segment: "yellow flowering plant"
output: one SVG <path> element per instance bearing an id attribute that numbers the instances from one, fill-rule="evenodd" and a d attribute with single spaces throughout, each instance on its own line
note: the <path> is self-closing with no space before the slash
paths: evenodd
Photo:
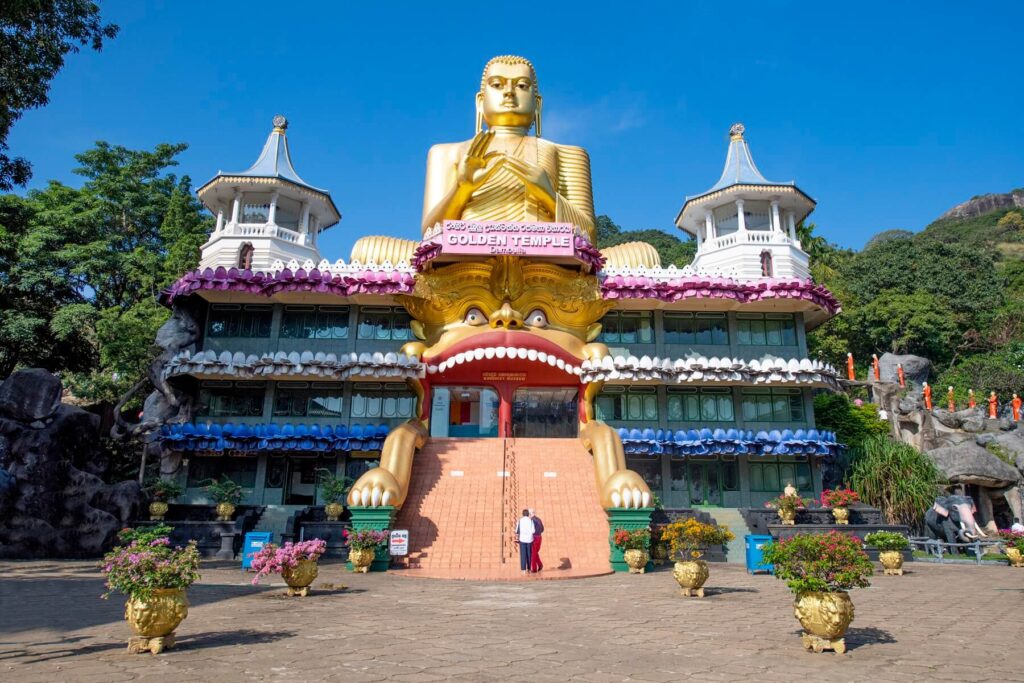
<path id="1" fill-rule="evenodd" d="M 662 539 L 670 544 L 670 558 L 688 560 L 701 558 L 709 547 L 715 545 L 722 545 L 734 539 L 734 535 L 727 526 L 704 523 L 693 517 L 682 520 L 678 520 L 665 526 L 662 531 Z"/>

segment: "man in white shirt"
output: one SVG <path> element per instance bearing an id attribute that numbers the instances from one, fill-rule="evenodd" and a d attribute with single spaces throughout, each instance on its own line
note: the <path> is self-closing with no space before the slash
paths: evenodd
<path id="1" fill-rule="evenodd" d="M 521 573 L 525 575 L 529 573 L 532 556 L 532 544 L 534 539 L 535 529 L 532 519 L 530 518 L 528 509 L 522 509 L 522 516 L 518 521 L 516 528 L 516 533 L 519 544 L 520 554 Z"/>

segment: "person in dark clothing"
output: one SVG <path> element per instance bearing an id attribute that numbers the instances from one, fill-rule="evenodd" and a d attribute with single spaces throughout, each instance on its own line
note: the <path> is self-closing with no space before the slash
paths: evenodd
<path id="1" fill-rule="evenodd" d="M 542 535 L 544 531 L 544 526 L 542 521 L 537 515 L 534 510 L 530 510 L 530 517 L 534 525 L 534 534 L 533 541 L 531 545 L 531 562 L 530 566 L 531 572 L 536 573 L 540 572 L 543 568 L 543 564 L 539 556 L 542 542 Z"/>

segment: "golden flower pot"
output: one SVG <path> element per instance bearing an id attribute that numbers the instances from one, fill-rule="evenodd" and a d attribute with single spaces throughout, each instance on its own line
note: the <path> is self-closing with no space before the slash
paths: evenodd
<path id="1" fill-rule="evenodd" d="M 854 617 L 854 606 L 847 592 L 810 592 L 799 596 L 794 604 L 794 612 L 805 631 L 801 638 L 805 648 L 819 653 L 830 648 L 841 655 L 846 649 L 844 636 Z"/>
<path id="2" fill-rule="evenodd" d="M 669 553 L 666 544 L 662 543 L 655 543 L 652 547 L 652 555 L 653 563 L 658 566 L 663 565 L 668 558 Z"/>
<path id="3" fill-rule="evenodd" d="M 364 573 L 368 573 L 369 569 L 375 558 L 375 549 L 369 548 L 367 549 L 354 549 L 350 550 L 349 559 L 353 567 L 353 572 Z"/>
<path id="4" fill-rule="evenodd" d="M 645 573 L 645 569 L 647 564 L 650 559 L 650 555 L 647 551 L 639 549 L 630 549 L 623 552 L 623 558 L 629 569 L 629 573 L 634 574 L 641 574 Z"/>
<path id="5" fill-rule="evenodd" d="M 832 509 L 832 514 L 837 525 L 849 525 L 849 509 L 845 507 L 836 507 Z"/>
<path id="6" fill-rule="evenodd" d="M 222 502 L 216 505 L 217 519 L 219 521 L 232 521 L 236 510 L 236 507 L 233 503 Z"/>
<path id="7" fill-rule="evenodd" d="M 338 521 L 344 510 L 344 508 L 342 504 L 336 502 L 332 502 L 325 505 L 324 509 L 327 521 Z"/>
<path id="8" fill-rule="evenodd" d="M 796 511 L 780 508 L 778 511 L 778 516 L 780 517 L 782 525 L 795 525 L 796 515 Z"/>
<path id="9" fill-rule="evenodd" d="M 154 501 L 149 504 L 148 509 L 151 521 L 163 521 L 169 509 L 168 503 L 163 501 Z"/>
<path id="10" fill-rule="evenodd" d="M 134 654 L 148 651 L 155 655 L 167 648 L 173 647 L 175 643 L 175 630 L 188 614 L 188 603 L 184 589 L 155 589 L 151 597 L 147 599 L 130 598 L 125 604 L 125 618 L 131 627 L 133 635 L 128 644 L 128 652 Z"/>
<path id="11" fill-rule="evenodd" d="M 685 561 L 677 561 L 674 566 L 673 575 L 681 588 L 681 595 L 685 597 L 695 596 L 701 598 L 705 595 L 703 587 L 709 576 L 709 568 L 706 561 L 699 559 Z"/>
<path id="12" fill-rule="evenodd" d="M 284 567 L 282 570 L 282 577 L 288 586 L 287 593 L 288 596 L 294 596 L 298 595 L 304 597 L 309 596 L 311 589 L 311 585 L 318 575 L 318 565 L 317 560 L 304 559 L 298 560 L 297 567 Z"/>
<path id="13" fill-rule="evenodd" d="M 1024 567 L 1024 554 L 1016 548 L 1007 547 L 1005 553 L 1010 562 L 1010 566 L 1017 567 Z"/>
<path id="14" fill-rule="evenodd" d="M 879 560 L 884 569 L 884 575 L 903 575 L 903 571 L 902 567 L 904 559 L 902 551 L 892 550 L 879 552 Z"/>

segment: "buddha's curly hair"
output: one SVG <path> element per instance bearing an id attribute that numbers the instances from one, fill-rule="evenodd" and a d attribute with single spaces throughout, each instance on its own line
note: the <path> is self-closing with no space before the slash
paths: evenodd
<path id="1" fill-rule="evenodd" d="M 531 77 L 533 81 L 534 93 L 539 95 L 539 87 L 535 69 L 531 61 L 523 57 L 515 55 L 502 55 L 491 58 L 486 64 L 482 73 L 480 85 L 480 90 L 483 91 L 486 86 L 486 75 L 490 66 L 497 63 L 510 65 L 523 64 L 529 68 Z"/>

